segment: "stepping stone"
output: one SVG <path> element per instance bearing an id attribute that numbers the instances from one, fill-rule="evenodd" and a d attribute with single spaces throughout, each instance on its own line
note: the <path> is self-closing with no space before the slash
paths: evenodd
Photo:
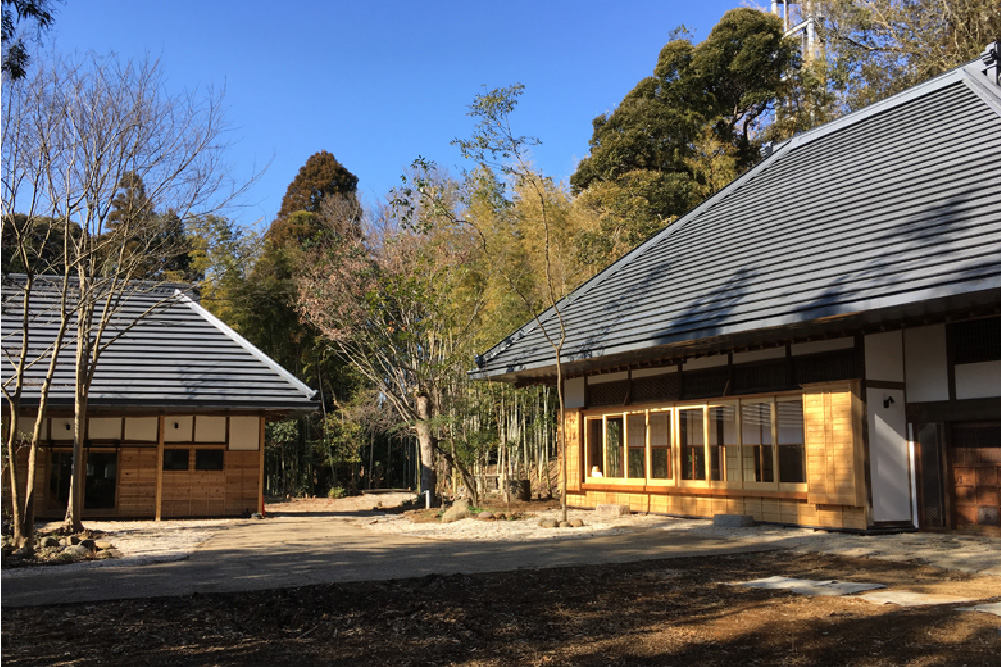
<path id="1" fill-rule="evenodd" d="M 988 603 L 977 605 L 973 607 L 969 607 L 959 608 L 963 611 L 974 611 L 993 614 L 997 616 L 1001 617 L 1001 602 L 994 603 Z"/>
<path id="2" fill-rule="evenodd" d="M 610 517 L 614 518 L 629 515 L 631 511 L 628 505 L 612 504 L 598 504 L 595 509 L 596 515 L 600 517 Z"/>
<path id="3" fill-rule="evenodd" d="M 713 527 L 735 528 L 752 527 L 756 525 L 753 517 L 748 515 L 732 514 L 715 514 L 713 518 Z"/>
<path id="4" fill-rule="evenodd" d="M 885 585 L 832 580 L 820 581 L 779 576 L 774 576 L 766 578 L 730 584 L 734 585 L 769 590 L 788 591 L 804 595 L 833 596 L 839 596 L 885 588 Z"/>
<path id="5" fill-rule="evenodd" d="M 857 597 L 866 601 L 881 604 L 894 604 L 902 606 L 918 606 L 961 603 L 974 601 L 973 599 L 944 595 L 919 593 L 908 591 L 887 590 L 859 595 Z"/>

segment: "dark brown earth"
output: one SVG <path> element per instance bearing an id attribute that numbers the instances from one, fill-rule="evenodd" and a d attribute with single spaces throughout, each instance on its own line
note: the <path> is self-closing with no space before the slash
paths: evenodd
<path id="1" fill-rule="evenodd" d="M 386 582 L 330 585 L 248 593 L 220 594 L 3 610 L 2 649 L 4 665 L 315 665 L 727 665 L 998 665 L 1001 652 L 998 616 L 958 610 L 959 605 L 906 608 L 873 604 L 848 597 L 810 597 L 729 586 L 724 583 L 774 575 L 878 582 L 895 589 L 975 597 L 985 602 L 1001 600 L 1001 579 L 887 561 L 765 553 L 494 574 L 441 576 Z"/>

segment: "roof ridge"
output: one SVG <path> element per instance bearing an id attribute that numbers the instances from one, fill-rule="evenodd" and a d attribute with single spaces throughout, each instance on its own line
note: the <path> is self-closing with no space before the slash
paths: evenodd
<path id="1" fill-rule="evenodd" d="M 242 347 L 263 363 L 269 367 L 297 389 L 305 394 L 308 400 L 312 399 L 317 391 L 310 388 L 262 351 L 195 301 L 179 290 L 175 290 L 174 298 L 186 305 L 232 340 Z"/>

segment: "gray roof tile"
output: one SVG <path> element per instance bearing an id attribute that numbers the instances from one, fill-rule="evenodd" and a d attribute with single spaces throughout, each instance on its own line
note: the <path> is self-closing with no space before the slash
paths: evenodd
<path id="1" fill-rule="evenodd" d="M 105 336 L 121 335 L 101 356 L 91 389 L 90 403 L 93 408 L 169 408 L 189 410 L 267 410 L 279 412 L 316 409 L 312 390 L 174 286 L 136 284 L 128 293 L 112 319 Z M 29 355 L 35 357 L 54 341 L 58 324 L 58 291 L 42 278 L 32 295 L 32 321 Z M 16 277 L 3 285 L 2 337 L 5 354 L 2 376 L 6 384 L 14 369 L 6 355 L 17 350 L 21 343 L 20 323 L 23 303 Z M 61 352 L 50 395 L 50 407 L 72 405 L 74 378 L 73 360 L 76 346 L 71 341 Z M 40 385 L 46 371 L 47 361 L 28 369 L 23 396 L 27 405 L 37 401 Z"/>
<path id="2" fill-rule="evenodd" d="M 988 184 L 987 174 L 996 172 L 1001 148 L 1001 92 L 971 64 L 783 143 L 771 156 L 709 200 L 632 251 L 564 299 L 559 306 L 567 323 L 566 360 L 588 359 L 807 322 L 829 317 L 900 306 L 980 291 L 995 300 L 1001 285 L 1001 188 Z M 486 353 L 479 376 L 512 378 L 520 372 L 553 366 L 553 351 L 533 320 Z M 555 315 L 550 309 L 540 320 L 555 332 Z"/>

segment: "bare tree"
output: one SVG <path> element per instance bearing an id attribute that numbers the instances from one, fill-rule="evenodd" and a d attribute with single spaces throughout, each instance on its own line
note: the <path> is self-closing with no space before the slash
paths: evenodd
<path id="1" fill-rule="evenodd" d="M 24 159 L 10 169 L 24 171 L 19 183 L 5 184 L 4 196 L 14 202 L 26 188 L 48 218 L 59 222 L 62 231 L 64 280 L 61 289 L 72 311 L 70 334 L 74 344 L 74 432 L 73 471 L 65 522 L 75 530 L 80 530 L 84 479 L 83 452 L 90 387 L 103 352 L 153 310 L 125 315 L 123 307 L 135 291 L 152 288 L 165 279 L 161 261 L 181 253 L 177 236 L 167 232 L 168 221 L 183 221 L 190 213 L 216 210 L 241 190 L 232 186 L 223 157 L 226 148 L 220 95 L 212 92 L 168 93 L 158 61 L 149 59 L 123 62 L 114 57 L 88 56 L 77 60 L 57 58 L 38 67 L 35 74 L 12 88 L 7 112 L 34 130 L 35 140 L 16 145 L 15 152 Z"/>

